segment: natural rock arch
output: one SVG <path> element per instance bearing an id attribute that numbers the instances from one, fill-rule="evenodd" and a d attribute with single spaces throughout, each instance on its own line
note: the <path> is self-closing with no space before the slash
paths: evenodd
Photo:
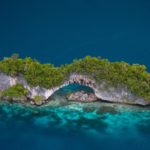
<path id="1" fill-rule="evenodd" d="M 123 103 L 132 104 L 136 104 L 145 106 L 150 104 L 150 102 L 141 97 L 135 95 L 125 86 L 126 87 L 122 86 L 114 87 L 110 85 L 105 82 L 97 83 L 96 82 L 94 79 L 90 79 L 90 77 L 84 75 L 76 74 L 75 73 L 70 75 L 66 81 L 61 85 L 57 87 L 49 89 L 44 88 L 39 86 L 33 87 L 32 87 L 29 85 L 28 84 L 23 77 L 24 76 L 12 77 L 7 75 L 3 73 L 1 73 L 0 76 L 0 90 L 4 90 L 18 83 L 22 84 L 24 87 L 28 89 L 29 93 L 30 94 L 26 96 L 30 99 L 34 99 L 36 95 L 37 96 L 40 96 L 44 98 L 44 100 L 48 99 L 51 95 L 61 88 L 68 85 L 72 83 L 76 83 L 90 87 L 94 92 L 97 98 L 100 99 L 111 102 Z"/>
<path id="2" fill-rule="evenodd" d="M 94 92 L 95 94 L 97 90 L 96 88 L 96 84 L 95 80 L 90 79 L 88 76 L 77 74 L 71 74 L 67 80 L 61 85 L 58 87 L 56 87 L 52 89 L 48 92 L 49 96 L 47 98 L 54 94 L 55 92 L 62 88 L 74 83 L 85 86 L 90 87 Z"/>
<path id="3" fill-rule="evenodd" d="M 78 83 L 76 84 L 87 86 L 93 89 L 93 91 L 96 87 L 96 82 L 93 80 L 84 75 L 75 74 L 71 74 L 73 75 L 70 75 L 68 79 L 65 83 L 69 84 L 67 85 L 74 83 Z"/>

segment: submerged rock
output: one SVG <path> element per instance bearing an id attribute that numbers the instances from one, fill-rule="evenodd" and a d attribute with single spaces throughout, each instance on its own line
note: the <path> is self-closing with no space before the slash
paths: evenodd
<path id="1" fill-rule="evenodd" d="M 111 114 L 117 114 L 118 113 L 116 109 L 114 107 L 106 106 L 102 106 L 104 107 L 100 107 L 96 112 L 98 114 L 110 113 Z"/>
<path id="2" fill-rule="evenodd" d="M 95 111 L 96 108 L 92 107 L 83 107 L 83 111 L 86 112 L 91 112 Z"/>

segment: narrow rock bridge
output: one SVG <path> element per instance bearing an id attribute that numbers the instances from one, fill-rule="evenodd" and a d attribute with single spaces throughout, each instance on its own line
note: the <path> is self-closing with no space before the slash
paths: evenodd
<path id="1" fill-rule="evenodd" d="M 29 90 L 30 94 L 27 96 L 32 99 L 34 99 L 36 95 L 41 96 L 45 99 L 47 99 L 58 90 L 61 88 L 62 88 L 69 85 L 70 84 L 76 83 L 82 85 L 90 87 L 95 93 L 96 89 L 96 83 L 95 81 L 90 79 L 86 76 L 85 75 L 75 74 L 75 73 L 70 75 L 68 79 L 61 85 L 60 86 L 49 89 L 44 88 L 39 86 L 33 87 L 30 86 L 25 80 L 22 76 L 16 77 L 12 77 L 7 75 L 3 73 L 1 73 L 0 76 L 0 90 L 3 90 L 8 88 L 12 86 L 17 84 L 18 83 L 22 84 L 23 86 Z"/>
<path id="2" fill-rule="evenodd" d="M 68 83 L 66 84 L 71 84 L 76 83 L 82 85 L 87 86 L 93 89 L 96 88 L 96 84 L 94 80 L 92 80 L 85 76 L 76 74 L 72 74 L 69 78 L 68 81 L 65 82 L 65 84 Z"/>
<path id="3" fill-rule="evenodd" d="M 42 96 L 44 99 L 45 100 L 47 99 L 58 90 L 61 88 L 73 83 L 75 83 L 86 86 L 91 87 L 89 88 L 93 89 L 95 96 L 99 99 L 105 100 L 105 101 L 121 103 L 132 104 L 136 104 L 144 106 L 149 105 L 150 105 L 150 102 L 141 97 L 135 95 L 127 88 L 123 86 L 115 87 L 105 84 L 107 83 L 102 83 L 98 85 L 96 84 L 95 80 L 90 79 L 88 76 L 77 74 L 71 74 L 65 82 L 61 85 L 57 87 L 51 89 L 47 89 L 39 86 L 35 87 L 32 87 L 28 85 L 28 84 L 22 76 L 16 77 L 12 77 L 7 75 L 3 73 L 1 73 L 0 76 L 0 90 L 4 90 L 18 83 L 22 84 L 24 87 L 28 89 L 30 93 L 28 96 L 29 99 L 34 99 L 36 95 L 37 96 Z M 106 88 L 107 86 L 107 90 Z"/>
<path id="4" fill-rule="evenodd" d="M 49 90 L 50 91 L 45 92 L 48 93 L 44 96 L 47 98 L 51 96 L 53 94 L 58 90 L 62 88 L 71 84 L 77 83 L 77 84 L 86 86 L 91 88 L 91 90 L 92 88 L 95 93 L 96 89 L 96 84 L 95 80 L 89 79 L 87 76 L 83 75 L 75 74 L 71 74 L 68 79 L 68 80 L 65 81 L 61 86 L 57 87 L 54 88 Z"/>

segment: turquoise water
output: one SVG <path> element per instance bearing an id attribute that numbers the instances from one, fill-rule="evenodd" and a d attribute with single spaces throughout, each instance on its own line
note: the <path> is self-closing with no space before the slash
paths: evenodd
<path id="1" fill-rule="evenodd" d="M 88 149 L 86 150 L 95 149 L 123 149 L 150 150 L 150 108 L 145 108 L 134 106 L 106 103 L 101 102 L 87 103 L 67 102 L 66 99 L 59 95 L 55 95 L 55 98 L 50 101 L 46 106 L 38 107 L 25 106 L 20 104 L 0 103 L 0 149 L 10 149 L 10 146 L 17 150 L 24 149 L 82 149 Z"/>

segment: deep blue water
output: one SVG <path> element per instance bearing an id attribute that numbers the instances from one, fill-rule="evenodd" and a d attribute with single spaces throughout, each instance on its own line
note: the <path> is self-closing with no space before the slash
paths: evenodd
<path id="1" fill-rule="evenodd" d="M 136 63 L 145 64 L 150 72 L 150 65 L 149 61 L 150 51 L 150 1 L 148 0 L 68 0 L 20 0 L 0 0 L 0 60 L 4 57 L 9 56 L 14 53 L 19 53 L 21 57 L 29 56 L 43 62 L 50 62 L 58 65 L 71 62 L 74 58 L 81 58 L 87 55 L 96 56 L 107 58 L 112 61 L 126 61 L 130 63 Z M 32 108 L 17 104 L 0 103 L 0 150 L 21 149 L 62 149 L 82 149 L 92 150 L 99 149 L 106 149 L 125 150 L 129 149 L 136 150 L 150 150 L 150 108 L 142 108 L 134 106 L 118 105 L 114 104 L 100 103 L 87 104 L 75 103 L 67 104 L 63 95 L 67 90 L 75 90 L 80 87 L 73 86 L 63 89 L 54 96 L 55 100 L 51 101 L 48 106 L 40 108 Z"/>
<path id="2" fill-rule="evenodd" d="M 64 63 L 68 63 L 72 61 L 72 59 L 84 57 L 85 55 L 100 56 L 110 59 L 112 61 L 126 61 L 130 63 L 138 63 L 147 65 L 150 69 L 149 57 L 150 53 L 150 13 L 150 0 L 91 0 L 54 0 L 56 1 L 48 0 L 21 0 L 23 1 L 15 0 L 0 0 L 0 57 L 9 56 L 13 53 L 17 52 L 22 56 L 20 57 L 30 56 L 44 62 L 51 62 L 57 65 Z"/>

